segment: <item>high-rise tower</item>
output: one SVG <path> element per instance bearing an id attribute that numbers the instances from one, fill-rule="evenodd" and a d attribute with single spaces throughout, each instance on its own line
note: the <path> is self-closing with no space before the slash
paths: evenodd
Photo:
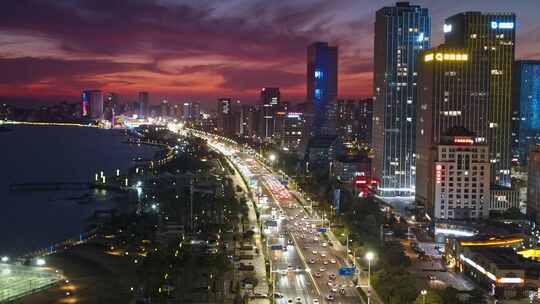
<path id="1" fill-rule="evenodd" d="M 515 13 L 495 13 L 465 12 L 446 18 L 444 27 L 446 47 L 464 49 L 469 53 L 468 74 L 477 85 L 475 90 L 470 93 L 472 98 L 483 98 L 488 102 L 487 141 L 490 152 L 490 162 L 492 166 L 492 183 L 503 186 L 510 186 L 511 150 L 512 82 L 515 48 Z"/>
<path id="2" fill-rule="evenodd" d="M 373 143 L 376 154 L 374 165 L 374 174 L 379 183 L 379 194 L 385 196 L 410 196 L 414 194 L 415 188 L 415 129 L 416 123 L 417 77 L 418 55 L 426 49 L 430 48 L 431 32 L 431 19 L 427 9 L 404 2 L 398 2 L 395 6 L 382 8 L 376 12 L 374 51 L 374 100 Z"/>
<path id="3" fill-rule="evenodd" d="M 308 47 L 307 52 L 307 102 L 313 103 L 315 114 L 312 131 L 313 135 L 318 135 L 325 133 L 323 129 L 327 120 L 328 110 L 331 103 L 335 101 L 338 93 L 337 80 L 338 82 L 338 50 L 337 46 L 330 46 L 325 42 L 315 42 Z"/>

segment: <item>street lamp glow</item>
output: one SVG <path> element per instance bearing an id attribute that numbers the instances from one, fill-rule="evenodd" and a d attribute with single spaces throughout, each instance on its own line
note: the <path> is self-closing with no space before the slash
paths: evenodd
<path id="1" fill-rule="evenodd" d="M 8 256 L 4 256 L 1 258 L 1 262 L 6 263 L 9 261 L 9 257 Z"/>
<path id="2" fill-rule="evenodd" d="M 269 160 L 272 162 L 276 160 L 276 155 L 274 154 L 270 154 L 269 156 Z"/>
<path id="3" fill-rule="evenodd" d="M 425 296 L 427 294 L 427 290 L 423 289 L 422 291 L 421 289 L 421 295 Z"/>
<path id="4" fill-rule="evenodd" d="M 44 259 L 42 258 L 38 258 L 36 261 L 36 265 L 39 266 L 44 266 L 46 263 Z"/>
<path id="5" fill-rule="evenodd" d="M 367 252 L 365 256 L 365 258 L 369 261 L 373 260 L 374 256 L 374 253 L 370 251 L 371 252 Z"/>

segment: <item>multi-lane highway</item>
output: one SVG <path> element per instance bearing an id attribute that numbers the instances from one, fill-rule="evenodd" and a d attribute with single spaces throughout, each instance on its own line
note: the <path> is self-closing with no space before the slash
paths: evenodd
<path id="1" fill-rule="evenodd" d="M 205 138 L 212 147 L 224 154 L 233 162 L 249 185 L 251 190 L 256 198 L 256 204 L 260 214 L 260 221 L 264 239 L 265 253 L 268 257 L 273 281 L 271 289 L 277 303 L 313 304 L 324 303 L 364 303 L 353 283 L 353 276 L 340 276 L 339 268 L 350 267 L 351 261 L 346 260 L 346 249 L 334 238 L 329 238 L 324 231 L 328 231 L 328 223 L 324 221 L 317 215 L 299 202 L 305 200 L 296 193 L 292 193 L 280 180 L 280 175 L 259 161 L 252 153 L 244 152 L 230 140 L 212 135 L 197 132 L 196 134 Z"/>

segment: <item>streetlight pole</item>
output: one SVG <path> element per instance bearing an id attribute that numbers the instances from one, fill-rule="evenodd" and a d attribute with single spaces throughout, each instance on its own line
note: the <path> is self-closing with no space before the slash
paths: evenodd
<path id="1" fill-rule="evenodd" d="M 370 272 L 371 265 L 371 261 L 374 257 L 374 256 L 373 252 L 369 251 L 370 252 L 367 252 L 365 257 L 368 261 L 368 300 L 368 304 L 370 304 L 371 290 L 371 281 L 370 276 L 371 270 Z"/>
<path id="2" fill-rule="evenodd" d="M 349 234 L 347 231 L 346 236 L 346 256 L 348 262 L 349 256 Z"/>

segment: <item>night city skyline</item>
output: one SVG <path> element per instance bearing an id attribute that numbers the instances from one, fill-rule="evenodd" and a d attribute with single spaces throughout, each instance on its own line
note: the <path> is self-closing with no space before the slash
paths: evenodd
<path id="1" fill-rule="evenodd" d="M 540 25 L 537 0 L 423 0 L 419 1 L 331 0 L 0 0 L 0 271 L 0 303 L 261 304 L 540 304 Z"/>
<path id="2" fill-rule="evenodd" d="M 199 100 L 204 104 L 215 101 L 217 97 L 228 96 L 248 102 L 256 101 L 260 87 L 280 87 L 285 100 L 301 102 L 305 99 L 305 72 L 306 46 L 315 41 L 326 41 L 339 47 L 339 96 L 370 96 L 372 92 L 373 23 L 375 10 L 384 5 L 393 5 L 394 1 L 289 1 L 285 4 L 247 1 L 229 1 L 225 4 L 212 1 L 201 1 L 196 4 L 173 1 L 125 1 L 97 4 L 90 1 L 61 2 L 5 1 L 0 16 L 0 70 L 4 71 L 0 77 L 0 97 L 30 98 L 34 100 L 55 101 L 63 100 L 76 101 L 84 88 L 116 92 L 129 99 L 135 100 L 138 91 L 149 91 L 152 104 L 165 99 L 180 102 L 188 99 Z M 538 56 L 539 31 L 535 19 L 533 5 L 531 1 L 454 1 L 450 4 L 437 1 L 418 1 L 413 3 L 428 8 L 432 14 L 433 34 L 432 47 L 442 43 L 442 26 L 444 18 L 463 11 L 483 11 L 490 12 L 511 11 L 517 14 L 516 59 L 529 59 Z"/>

